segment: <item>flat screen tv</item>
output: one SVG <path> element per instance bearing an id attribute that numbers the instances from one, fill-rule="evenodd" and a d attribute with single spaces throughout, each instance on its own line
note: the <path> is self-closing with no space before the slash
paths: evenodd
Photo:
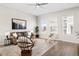
<path id="1" fill-rule="evenodd" d="M 26 29 L 26 20 L 19 19 L 13 18 L 12 19 L 12 29 Z"/>

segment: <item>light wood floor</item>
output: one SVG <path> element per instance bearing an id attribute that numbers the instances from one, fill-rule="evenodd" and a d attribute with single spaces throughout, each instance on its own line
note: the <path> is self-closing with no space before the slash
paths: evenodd
<path id="1" fill-rule="evenodd" d="M 79 45 L 77 44 L 66 42 L 64 42 L 58 41 L 58 44 L 47 51 L 43 56 L 78 56 L 79 54 Z"/>
<path id="2" fill-rule="evenodd" d="M 79 54 L 79 45 L 77 44 L 66 42 L 61 41 L 57 41 L 57 44 L 53 47 L 48 50 L 48 51 L 43 54 L 43 56 L 78 56 Z M 0 47 L 0 55 L 5 56 L 20 56 L 20 48 L 18 46 L 12 45 L 14 46 L 10 46 L 2 47 L 4 46 Z M 35 46 L 38 46 L 34 48 L 33 51 L 33 56 L 38 56 L 41 54 L 39 53 L 45 50 L 51 46 L 52 44 L 53 43 L 49 44 L 45 42 L 48 42 L 43 40 L 38 40 L 38 43 L 40 43 Z"/>
<path id="3" fill-rule="evenodd" d="M 53 42 L 52 40 L 49 44 L 49 41 L 45 39 L 36 39 L 36 42 L 33 48 L 32 49 L 32 56 L 41 56 L 42 55 L 51 48 L 55 45 L 56 45 L 57 42 Z M 19 45 L 11 45 L 7 46 L 1 46 L 0 49 L 0 55 L 3 56 L 21 56 L 21 52 L 20 54 L 21 51 L 19 47 L 17 46 Z"/>

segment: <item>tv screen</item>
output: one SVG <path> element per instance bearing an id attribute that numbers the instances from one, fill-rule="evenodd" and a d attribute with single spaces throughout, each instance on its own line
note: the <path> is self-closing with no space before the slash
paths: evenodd
<path id="1" fill-rule="evenodd" d="M 26 29 L 26 20 L 19 19 L 13 18 L 12 19 L 12 29 Z"/>

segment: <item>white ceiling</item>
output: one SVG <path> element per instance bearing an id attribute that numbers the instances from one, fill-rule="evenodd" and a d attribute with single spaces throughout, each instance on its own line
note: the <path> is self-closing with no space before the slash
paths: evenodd
<path id="1" fill-rule="evenodd" d="M 78 7 L 79 5 L 78 3 L 48 3 L 47 5 L 43 5 L 42 7 L 35 8 L 35 6 L 28 5 L 27 3 L 2 3 L 2 4 L 0 4 L 1 6 L 4 6 L 9 8 L 15 9 L 26 13 L 28 13 L 32 15 L 39 16 L 39 15 L 45 14 L 51 12 L 61 11 L 61 10 L 68 9 L 68 8 L 72 8 L 72 7 Z M 43 8 L 42 8 L 43 7 Z"/>

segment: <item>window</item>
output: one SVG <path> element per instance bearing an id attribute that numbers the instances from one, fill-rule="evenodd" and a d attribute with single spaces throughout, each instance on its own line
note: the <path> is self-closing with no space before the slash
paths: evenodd
<path id="1" fill-rule="evenodd" d="M 67 34 L 72 34 L 73 28 L 73 16 L 67 16 L 69 17 L 64 17 L 63 19 L 64 23 L 63 21 L 64 25 L 63 23 L 64 30 L 64 33 Z"/>
<path id="2" fill-rule="evenodd" d="M 53 34 L 57 34 L 58 32 L 58 27 L 57 18 L 53 18 L 50 22 L 50 33 Z"/>
<path id="3" fill-rule="evenodd" d="M 44 33 L 47 29 L 47 21 L 46 20 L 42 20 L 41 23 L 42 30 Z"/>

